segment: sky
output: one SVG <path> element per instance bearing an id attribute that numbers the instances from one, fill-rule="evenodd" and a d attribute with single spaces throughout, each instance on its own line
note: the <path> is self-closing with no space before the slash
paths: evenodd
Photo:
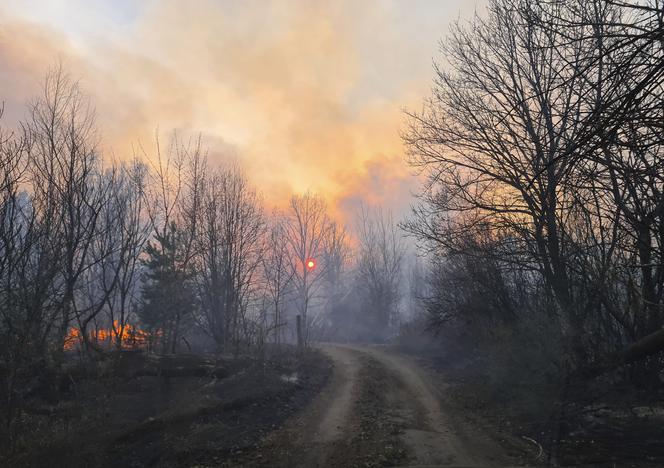
<path id="1" fill-rule="evenodd" d="M 438 57 L 439 44 L 453 21 L 470 19 L 476 10 L 481 12 L 484 0 L 245 0 L 137 1 L 125 0 L 0 0 L 0 99 L 5 105 L 4 125 L 25 117 L 25 103 L 36 94 L 48 68 L 60 62 L 94 102 L 104 155 L 129 159 L 139 144 L 149 153 L 154 151 L 155 134 L 166 141 L 174 129 L 184 138 L 201 134 L 213 164 L 238 160 L 269 206 L 283 207 L 293 193 L 312 191 L 322 194 L 337 217 L 349 219 L 360 203 L 390 207 L 398 218 L 406 214 L 419 182 L 406 163 L 400 134 L 407 124 L 403 109 L 417 110 L 430 91 L 433 75 L 432 64 Z"/>

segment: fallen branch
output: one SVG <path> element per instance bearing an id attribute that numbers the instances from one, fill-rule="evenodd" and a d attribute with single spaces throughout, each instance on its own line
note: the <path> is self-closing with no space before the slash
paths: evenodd
<path id="1" fill-rule="evenodd" d="M 574 375 L 579 378 L 591 379 L 616 369 L 621 366 L 642 360 L 663 350 L 664 350 L 664 329 L 660 329 L 635 342 L 624 349 L 618 352 L 610 354 L 603 359 L 579 368 Z"/>

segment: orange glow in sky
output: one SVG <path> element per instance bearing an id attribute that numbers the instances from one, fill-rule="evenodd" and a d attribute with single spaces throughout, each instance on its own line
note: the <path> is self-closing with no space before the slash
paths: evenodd
<path id="1" fill-rule="evenodd" d="M 417 109 L 429 93 L 438 45 L 453 20 L 470 17 L 483 0 L 363 0 L 271 0 L 260 1 L 202 0 L 198 1 L 64 0 L 6 0 L 0 3 L 0 101 L 5 103 L 4 125 L 25 115 L 25 105 L 37 92 L 47 69 L 60 60 L 71 76 L 78 79 L 96 111 L 100 145 L 105 158 L 130 159 L 138 146 L 153 154 L 156 130 L 165 140 L 174 128 L 183 139 L 201 134 L 212 164 L 239 161 L 269 207 L 284 207 L 291 195 L 309 190 L 323 195 L 334 216 L 348 219 L 361 203 L 391 207 L 397 215 L 406 212 L 419 183 L 406 163 L 400 133 L 405 127 L 404 108 Z"/>

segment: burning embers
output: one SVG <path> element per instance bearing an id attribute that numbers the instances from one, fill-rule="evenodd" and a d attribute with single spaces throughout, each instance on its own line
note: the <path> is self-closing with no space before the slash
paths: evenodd
<path id="1" fill-rule="evenodd" d="M 137 349 L 148 348 L 150 343 L 156 335 L 140 329 L 130 324 L 121 325 L 118 321 L 114 321 L 112 327 L 108 328 L 101 328 L 97 327 L 87 331 L 87 337 L 88 341 L 96 346 L 108 348 L 117 347 L 121 349 Z M 66 350 L 80 349 L 83 344 L 83 335 L 79 327 L 71 327 L 65 339 L 64 346 Z"/>

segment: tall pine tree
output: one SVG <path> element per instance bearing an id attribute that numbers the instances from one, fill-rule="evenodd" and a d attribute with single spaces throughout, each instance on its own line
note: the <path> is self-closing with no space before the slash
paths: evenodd
<path id="1" fill-rule="evenodd" d="M 139 310 L 139 317 L 143 325 L 151 334 L 153 338 L 153 345 L 160 345 L 163 352 L 176 352 L 178 341 L 184 332 L 191 326 L 195 301 L 195 297 L 191 272 L 187 271 L 185 258 L 186 250 L 182 233 L 178 229 L 175 223 L 171 223 L 163 235 L 157 235 L 154 241 L 148 242 L 145 251 L 147 258 L 143 260 L 144 268 L 141 306 Z"/>

